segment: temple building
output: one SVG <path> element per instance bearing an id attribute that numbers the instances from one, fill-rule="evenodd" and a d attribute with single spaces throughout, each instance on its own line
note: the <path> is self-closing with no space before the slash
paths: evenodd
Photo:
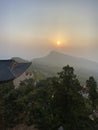
<path id="1" fill-rule="evenodd" d="M 13 80 L 17 78 L 25 72 L 31 64 L 31 62 L 21 63 L 19 63 L 12 59 L 8 60 L 0 60 L 0 83 L 7 82 Z"/>

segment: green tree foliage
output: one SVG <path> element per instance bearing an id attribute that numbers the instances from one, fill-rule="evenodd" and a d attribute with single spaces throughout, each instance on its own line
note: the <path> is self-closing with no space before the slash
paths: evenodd
<path id="1" fill-rule="evenodd" d="M 94 130 L 94 123 L 93 121 L 89 119 L 89 111 L 85 104 L 85 101 L 82 95 L 80 94 L 81 88 L 79 81 L 74 73 L 74 69 L 73 68 L 69 66 L 65 66 L 62 71 L 58 73 L 57 77 L 53 77 L 42 80 L 37 83 L 36 83 L 31 79 L 23 81 L 18 88 L 14 89 L 13 84 L 4 84 L 0 86 L 0 102 L 1 100 L 0 107 L 0 115 L 2 115 L 2 124 L 6 127 L 13 127 L 17 125 L 18 124 L 24 124 L 31 125 L 33 124 L 41 130 L 56 130 L 61 126 L 63 126 L 65 130 Z"/>
<path id="2" fill-rule="evenodd" d="M 79 94 L 79 92 L 81 89 L 80 83 L 79 82 L 75 74 L 74 73 L 74 69 L 72 67 L 68 66 L 64 67 L 62 72 L 59 73 L 59 84 L 58 89 L 55 90 L 57 91 L 55 95 L 56 106 L 57 104 L 56 108 L 62 109 L 59 111 L 58 109 L 58 112 L 60 112 L 61 119 L 66 129 L 72 130 L 77 129 L 85 129 L 85 125 L 87 125 L 86 118 L 88 117 L 85 105 L 84 100 L 82 96 L 82 95 Z"/>
<path id="3" fill-rule="evenodd" d="M 95 102 L 98 97 L 97 88 L 97 84 L 94 78 L 95 77 L 89 77 L 89 80 L 86 81 L 89 92 L 89 97 L 92 102 L 92 109 L 93 111 L 96 107 L 96 102 Z"/>
<path id="4" fill-rule="evenodd" d="M 74 75 L 74 70 L 72 67 L 68 66 L 67 66 L 63 68 L 63 71 L 58 74 L 58 77 L 56 77 L 50 78 L 44 81 L 41 81 L 38 85 L 37 95 L 39 95 L 35 102 L 37 102 L 37 110 L 36 108 L 34 109 L 38 111 L 36 113 L 34 116 L 36 120 L 35 124 L 36 123 L 40 129 L 45 130 L 57 130 L 58 127 L 61 126 L 68 130 L 77 130 L 75 129 L 82 130 L 93 130 L 93 123 L 88 117 L 88 111 L 85 105 L 84 98 L 79 93 L 79 92 L 81 89 L 80 84 L 75 74 Z"/>
<path id="5" fill-rule="evenodd" d="M 30 122 L 29 120 L 28 122 L 29 118 L 29 109 L 32 107 L 30 106 L 33 100 L 32 99 L 34 83 L 35 82 L 31 79 L 27 80 L 26 80 L 22 82 L 21 83 L 21 84 L 19 88 L 14 88 L 14 86 L 12 82 L 11 83 L 1 84 L 0 87 L 0 102 L 1 100 L 0 104 L 1 108 L 0 110 L 0 114 L 2 114 L 2 122 L 4 123 L 2 123 L 5 128 L 9 127 L 13 127 L 17 125 L 17 124 L 24 123 L 24 124 Z"/>
<path id="6" fill-rule="evenodd" d="M 10 112 L 4 107 L 6 107 L 5 103 L 3 102 L 5 102 L 5 98 L 10 92 L 14 90 L 14 86 L 12 82 L 10 82 L 8 83 L 0 84 L 0 129 L 3 129 L 1 130 L 5 129 L 6 125 L 5 115 L 5 111 L 8 112 Z M 13 118 L 13 115 L 9 115 L 12 116 Z M 9 104 L 10 106 L 10 101 Z M 11 114 L 13 114 L 12 112 Z M 7 119 L 7 121 L 8 121 L 8 120 Z"/>

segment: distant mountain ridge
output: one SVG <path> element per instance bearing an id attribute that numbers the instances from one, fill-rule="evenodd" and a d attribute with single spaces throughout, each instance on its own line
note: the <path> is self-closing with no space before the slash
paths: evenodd
<path id="1" fill-rule="evenodd" d="M 76 66 L 80 68 L 81 67 L 83 67 L 83 69 L 85 65 L 85 68 L 93 70 L 98 70 L 98 63 L 92 61 L 82 58 L 75 57 L 64 54 L 59 52 L 53 51 L 51 52 L 46 56 L 39 58 L 34 59 L 32 62 L 36 63 L 34 62 L 46 65 L 62 67 L 68 64 L 74 66 L 75 67 Z"/>
<path id="2" fill-rule="evenodd" d="M 24 63 L 29 61 L 23 59 L 19 57 L 12 57 L 12 59 L 19 63 Z"/>
<path id="3" fill-rule="evenodd" d="M 40 71 L 42 73 L 47 75 L 47 77 L 49 73 L 49 76 L 53 74 L 54 73 L 55 75 L 57 71 L 58 73 L 61 69 L 63 67 L 67 65 L 69 65 L 73 67 L 74 67 L 76 73 L 76 75 L 77 73 L 80 78 L 81 79 L 83 80 L 88 78 L 90 76 L 94 76 L 97 80 L 98 78 L 98 63 L 82 58 L 80 58 L 72 56 L 67 55 L 59 52 L 53 51 L 52 50 L 49 54 L 43 57 L 34 59 L 32 62 L 33 68 L 36 67 L 38 71 Z"/>
<path id="4" fill-rule="evenodd" d="M 32 60 L 32 64 L 29 68 L 28 70 L 29 72 L 33 72 L 34 76 L 35 74 L 36 79 L 42 79 L 46 77 L 54 76 L 58 73 L 56 72 L 60 72 L 64 66 L 68 65 L 72 66 L 75 70 L 75 72 L 80 80 L 82 82 L 80 83 L 85 83 L 85 82 L 89 77 L 90 76 L 94 76 L 97 82 L 98 82 L 98 63 L 82 58 L 66 55 L 66 54 L 55 51 L 51 51 L 48 55 L 44 56 L 45 57 L 35 58 L 36 59 Z M 26 62 L 28 61 L 17 57 L 13 57 L 15 58 L 11 58 L 18 62 Z"/>

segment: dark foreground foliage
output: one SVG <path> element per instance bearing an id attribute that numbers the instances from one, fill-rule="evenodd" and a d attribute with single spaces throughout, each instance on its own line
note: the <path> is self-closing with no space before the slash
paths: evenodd
<path id="1" fill-rule="evenodd" d="M 57 77 L 47 78 L 46 80 L 42 80 L 37 83 L 31 79 L 21 82 L 20 86 L 18 88 L 14 88 L 14 85 L 11 83 L 0 84 L 0 126 L 2 130 L 8 128 L 13 127 L 19 124 L 25 124 L 30 125 L 34 124 L 35 126 L 41 130 L 57 130 L 60 126 L 64 126 L 64 130 L 96 130 L 97 119 L 93 121 L 88 117 L 91 113 L 93 107 L 95 107 L 95 97 L 93 97 L 93 96 L 95 92 L 97 96 L 96 87 L 97 86 L 94 87 L 94 91 L 89 82 L 93 82 L 93 80 L 91 77 L 87 82 L 88 88 L 90 88 L 89 90 L 90 96 L 89 101 L 85 101 L 84 97 L 80 94 L 81 89 L 82 90 L 81 86 L 77 77 L 74 73 L 74 69 L 73 68 L 69 66 L 65 66 L 62 71 L 58 73 Z M 89 108 L 87 105 L 88 102 L 92 102 L 93 106 L 92 104 Z M 96 84 L 94 80 L 94 82 L 95 84 L 92 85 L 97 85 Z"/>

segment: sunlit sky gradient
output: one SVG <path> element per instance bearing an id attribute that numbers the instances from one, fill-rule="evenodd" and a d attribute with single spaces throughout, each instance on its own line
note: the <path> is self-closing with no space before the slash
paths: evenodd
<path id="1" fill-rule="evenodd" d="M 50 52 L 48 51 L 55 50 L 60 51 L 66 54 L 68 54 L 87 58 L 89 59 L 98 61 L 97 56 L 98 58 L 98 50 L 97 52 L 98 44 L 98 30 L 97 32 L 98 24 L 98 14 L 97 16 L 98 8 L 98 0 L 0 0 L 0 58 L 3 59 L 7 58 L 16 57 L 16 56 L 28 59 L 32 59 L 32 58 L 41 56 L 45 55 Z M 56 41 L 60 40 L 62 44 L 60 47 L 56 46 Z"/>

